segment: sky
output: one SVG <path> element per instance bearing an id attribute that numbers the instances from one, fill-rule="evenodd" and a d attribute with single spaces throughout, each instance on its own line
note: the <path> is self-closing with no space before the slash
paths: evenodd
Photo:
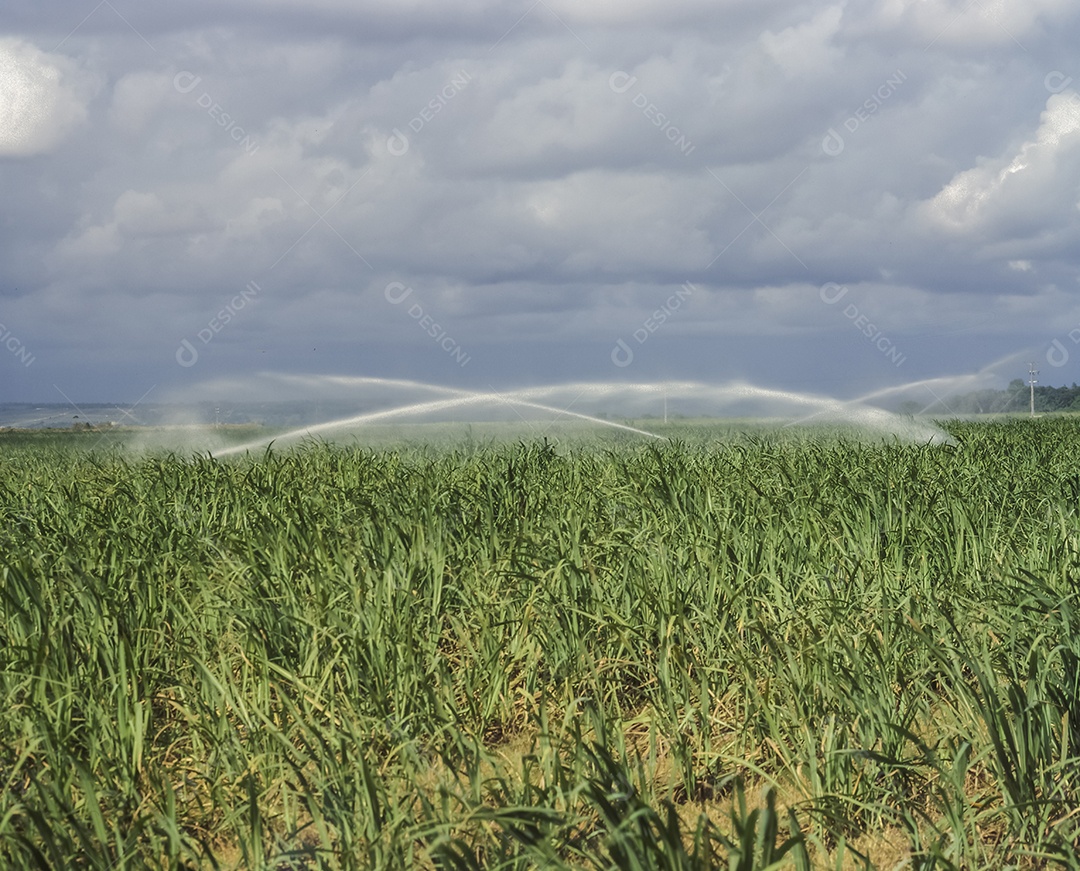
<path id="1" fill-rule="evenodd" d="M 217 379 L 276 373 L 415 379 L 457 389 L 490 389 L 571 381 L 741 380 L 771 388 L 843 396 L 915 381 L 982 372 L 1002 386 L 1036 364 L 1043 385 L 1080 382 L 1080 6 L 1069 0 L 850 0 L 838 3 L 779 0 L 382 0 L 220 0 L 155 5 L 127 0 L 6 0 L 0 27 L 0 402 L 159 402 Z"/>

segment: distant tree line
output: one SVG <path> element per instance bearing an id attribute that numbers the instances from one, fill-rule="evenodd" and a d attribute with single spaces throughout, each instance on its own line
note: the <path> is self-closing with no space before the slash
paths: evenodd
<path id="1" fill-rule="evenodd" d="M 937 403 L 927 411 L 931 413 L 947 410 L 952 413 L 965 414 L 1025 412 L 1030 410 L 1030 386 L 1021 379 L 1014 379 L 1004 390 L 984 389 L 949 397 L 942 403 Z M 1034 389 L 1035 413 L 1062 411 L 1080 411 L 1080 387 L 1075 382 L 1070 386 L 1055 387 L 1036 385 Z M 906 413 L 914 413 L 923 409 L 918 403 L 904 402 L 899 410 Z"/>

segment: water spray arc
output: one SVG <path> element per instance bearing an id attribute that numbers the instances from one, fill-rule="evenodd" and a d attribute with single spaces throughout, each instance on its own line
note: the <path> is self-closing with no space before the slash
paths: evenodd
<path id="1" fill-rule="evenodd" d="M 646 430 L 575 411 L 532 401 L 528 397 L 533 391 L 495 392 L 480 393 L 408 381 L 386 381 L 393 386 L 428 389 L 439 393 L 450 394 L 453 398 L 408 404 L 380 411 L 367 413 L 300 428 L 272 437 L 262 439 L 210 452 L 212 457 L 221 457 L 241 453 L 265 446 L 271 442 L 282 442 L 305 438 L 349 427 L 471 406 L 501 404 L 534 409 L 562 417 L 569 417 L 663 441 L 666 437 Z M 370 384 L 382 379 L 363 379 Z"/>
<path id="2" fill-rule="evenodd" d="M 287 432 L 209 451 L 212 457 L 225 457 L 263 448 L 272 443 L 280 443 L 332 433 L 350 428 L 451 412 L 459 419 L 461 410 L 507 407 L 519 414 L 526 409 L 559 418 L 568 418 L 650 439 L 666 439 L 663 434 L 574 408 L 576 403 L 616 402 L 627 411 L 651 407 L 660 399 L 666 423 L 671 400 L 694 406 L 704 416 L 714 416 L 733 406 L 752 407 L 758 416 L 789 422 L 794 412 L 810 410 L 798 423 L 817 418 L 852 425 L 871 432 L 920 441 L 943 443 L 950 440 L 947 434 L 933 425 L 914 422 L 866 404 L 867 398 L 849 401 L 735 383 L 717 385 L 686 381 L 649 383 L 587 382 L 545 385 L 511 390 L 474 391 L 411 380 L 336 375 L 304 376 L 263 373 L 273 396 L 290 387 L 306 396 L 329 389 L 351 398 L 364 391 L 420 395 L 412 401 L 296 428 Z M 216 390 L 250 391 L 251 384 L 219 382 Z"/>

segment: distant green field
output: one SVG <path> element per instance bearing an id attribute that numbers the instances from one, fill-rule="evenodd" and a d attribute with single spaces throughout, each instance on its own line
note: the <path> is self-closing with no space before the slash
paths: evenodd
<path id="1" fill-rule="evenodd" d="M 603 448 L 646 444 L 650 439 L 684 441 L 693 445 L 761 438 L 795 440 L 830 438 L 877 442 L 894 439 L 924 443 L 942 433 L 931 420 L 882 413 L 877 426 L 861 425 L 857 420 L 824 422 L 819 417 L 795 424 L 788 419 L 755 417 L 672 417 L 669 421 L 654 417 L 635 418 L 601 417 L 585 419 L 558 415 L 497 421 L 420 421 L 408 419 L 335 426 L 317 422 L 296 429 L 258 424 L 125 426 L 9 430 L 0 429 L 0 450 L 31 446 L 100 451 L 112 448 L 138 453 L 170 453 L 188 457 L 251 443 L 252 454 L 261 454 L 271 444 L 277 449 L 332 444 L 341 446 L 401 450 L 469 451 L 513 443 L 550 442 L 569 448 Z"/>
<path id="2" fill-rule="evenodd" d="M 858 867 L 975 868 L 1080 866 L 1080 420 L 1075 418 L 945 423 L 955 444 L 937 445 L 832 432 L 639 420 L 673 442 L 619 432 L 476 425 L 472 429 L 376 430 L 328 445 L 311 441 L 212 460 L 202 448 L 148 452 L 139 432 L 0 434 L 0 863 L 3 868 L 675 868 Z M 265 434 L 256 429 L 217 434 L 232 444 Z"/>

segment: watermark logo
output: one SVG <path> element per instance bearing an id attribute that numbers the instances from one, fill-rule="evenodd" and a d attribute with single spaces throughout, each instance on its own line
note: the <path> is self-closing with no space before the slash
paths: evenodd
<path id="1" fill-rule="evenodd" d="M 822 148 L 825 154 L 833 157 L 837 156 L 843 152 L 845 145 L 844 139 L 834 128 L 830 128 L 822 142 Z"/>
<path id="2" fill-rule="evenodd" d="M 853 134 L 876 115 L 885 103 L 907 79 L 907 75 L 899 69 L 888 78 L 852 113 L 846 118 L 842 125 L 849 135 Z M 838 156 L 845 150 L 845 140 L 842 134 L 834 128 L 830 128 L 822 141 L 822 150 L 827 156 L 834 157 Z"/>
<path id="3" fill-rule="evenodd" d="M 30 353 L 28 349 L 23 342 L 10 331 L 4 324 L 0 324 L 0 344 L 10 352 L 28 369 L 36 359 L 34 355 Z"/>
<path id="4" fill-rule="evenodd" d="M 1056 338 L 1051 341 L 1045 356 L 1048 364 L 1056 368 L 1064 367 L 1070 360 L 1070 353 L 1064 342 L 1060 339 Z M 1080 326 L 1069 331 L 1066 338 L 1071 342 L 1073 346 L 1080 345 Z"/>
<path id="5" fill-rule="evenodd" d="M 225 111 L 207 92 L 203 91 L 196 99 L 196 103 L 200 108 L 205 109 L 210 118 L 227 133 L 232 140 L 242 146 L 247 153 L 254 154 L 259 150 L 259 146 L 236 121 L 234 117 Z M 174 77 L 173 84 L 178 93 L 186 95 L 194 92 L 203 79 L 190 71 L 181 71 Z"/>
<path id="6" fill-rule="evenodd" d="M 414 297 L 406 312 L 420 327 L 428 335 L 463 369 L 471 358 L 456 340 L 426 312 L 423 305 Z M 396 281 L 388 284 L 384 290 L 384 296 L 391 305 L 397 306 L 402 304 L 414 294 L 413 288 Z"/>
<path id="7" fill-rule="evenodd" d="M 1055 70 L 1047 74 L 1044 78 L 1044 85 L 1047 91 L 1055 95 L 1063 95 L 1066 100 L 1076 108 L 1080 108 L 1080 95 L 1074 90 L 1067 94 L 1063 93 L 1073 84 L 1073 78 L 1060 71 Z"/>
<path id="8" fill-rule="evenodd" d="M 899 351 L 894 342 L 865 315 L 854 302 L 849 302 L 842 311 L 843 315 L 866 337 L 868 341 L 884 355 L 886 359 L 899 368 L 908 357 Z M 848 287 L 832 282 L 822 285 L 819 291 L 820 298 L 827 305 L 836 305 L 846 297 L 849 291 Z"/>
<path id="9" fill-rule="evenodd" d="M 461 70 L 428 101 L 410 120 L 407 125 L 412 134 L 419 134 L 447 105 L 455 97 L 463 91 L 473 79 L 467 71 Z M 411 146 L 409 136 L 396 126 L 387 140 L 386 146 L 389 153 L 397 157 L 405 155 Z"/>
<path id="10" fill-rule="evenodd" d="M 1044 78 L 1044 87 L 1051 93 L 1056 94 L 1060 93 L 1070 86 L 1073 80 L 1071 76 L 1067 76 L 1065 73 L 1055 70 L 1047 74 Z"/>
<path id="11" fill-rule="evenodd" d="M 683 133 L 642 91 L 635 89 L 635 93 L 631 100 L 632 104 L 641 111 L 645 118 L 670 142 L 685 156 L 689 156 L 696 147 Z M 620 95 L 628 93 L 637 84 L 637 78 L 623 71 L 617 71 L 609 77 L 609 88 L 615 93 Z"/>
<path id="12" fill-rule="evenodd" d="M 242 309 L 261 292 L 261 288 L 251 280 L 242 291 L 231 299 L 227 305 L 211 318 L 206 327 L 198 331 L 194 337 L 206 347 Z M 198 362 L 199 352 L 195 344 L 189 338 L 182 338 L 175 354 L 176 362 L 184 368 L 190 368 Z"/>
<path id="13" fill-rule="evenodd" d="M 633 339 L 639 346 L 644 344 L 661 326 L 679 310 L 696 289 L 690 282 L 686 282 L 670 295 L 662 306 L 657 309 L 631 334 Z M 633 362 L 634 356 L 633 348 L 620 336 L 611 352 L 610 359 L 615 366 L 625 368 Z"/>

